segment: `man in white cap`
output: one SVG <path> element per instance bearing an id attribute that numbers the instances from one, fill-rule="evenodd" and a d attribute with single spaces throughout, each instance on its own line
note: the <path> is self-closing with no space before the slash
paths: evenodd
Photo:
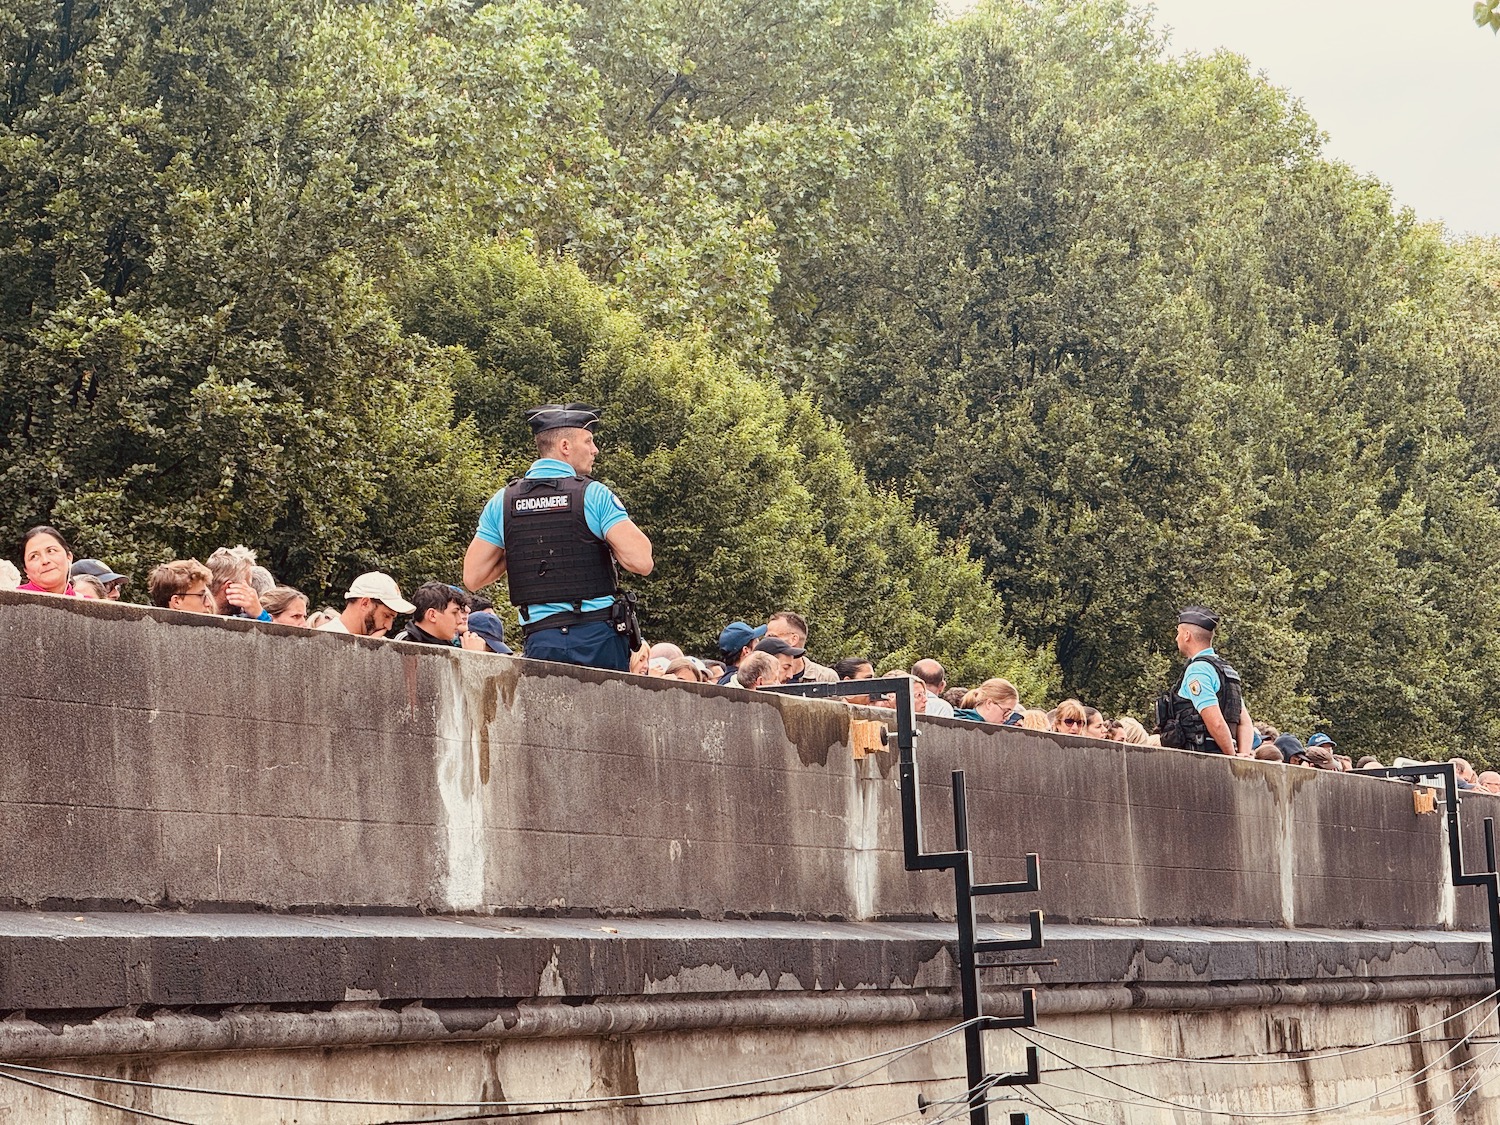
<path id="1" fill-rule="evenodd" d="M 398 585 L 393 578 L 381 572 L 367 572 L 354 580 L 346 594 L 346 606 L 341 615 L 319 626 L 319 630 L 373 637 L 384 637 L 393 625 L 398 614 L 410 614 L 414 608 L 413 604 L 403 599 Z"/>

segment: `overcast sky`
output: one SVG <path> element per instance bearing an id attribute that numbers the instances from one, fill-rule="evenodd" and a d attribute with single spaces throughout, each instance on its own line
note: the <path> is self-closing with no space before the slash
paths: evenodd
<path id="1" fill-rule="evenodd" d="M 1221 46 L 1245 56 L 1273 82 L 1300 98 L 1328 137 L 1326 153 L 1390 184 L 1398 204 L 1412 207 L 1420 218 L 1443 221 L 1453 235 L 1500 233 L 1500 38 L 1473 23 L 1470 0 L 1156 0 L 1157 24 L 1171 29 L 1173 50 L 1208 53 Z"/>

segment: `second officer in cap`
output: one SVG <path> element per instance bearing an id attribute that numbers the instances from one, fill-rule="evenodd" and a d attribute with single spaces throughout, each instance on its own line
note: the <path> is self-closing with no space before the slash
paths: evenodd
<path id="1" fill-rule="evenodd" d="M 1247 752 L 1253 740 L 1253 725 L 1244 701 L 1240 675 L 1213 650 L 1213 634 L 1219 623 L 1218 616 L 1200 605 L 1183 608 L 1177 619 L 1176 646 L 1188 662 L 1177 691 L 1164 694 L 1157 702 L 1157 728 L 1164 746 L 1231 755 Z"/>
<path id="2" fill-rule="evenodd" d="M 611 489 L 588 476 L 599 452 L 593 434 L 600 421 L 597 409 L 580 403 L 545 405 L 526 412 L 539 454 L 522 479 L 510 483 L 486 504 L 464 561 L 464 583 L 475 591 L 508 573 L 510 598 L 521 609 L 525 656 L 628 672 L 632 629 L 633 610 L 618 587 L 616 564 L 635 574 L 649 575 L 653 568 L 652 545 Z"/>

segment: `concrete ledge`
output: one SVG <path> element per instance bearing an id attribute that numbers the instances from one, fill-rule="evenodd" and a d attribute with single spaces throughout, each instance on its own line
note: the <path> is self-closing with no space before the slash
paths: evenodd
<path id="1" fill-rule="evenodd" d="M 0 917 L 0 1010 L 109 1010 L 144 1006 L 454 1002 L 617 996 L 723 997 L 766 992 L 797 994 L 950 991 L 955 987 L 952 927 L 945 923 L 800 923 L 657 920 L 584 921 L 435 918 L 160 915 L 14 913 Z M 1016 953 L 1020 967 L 985 970 L 985 981 L 1004 992 L 1027 984 L 1058 988 L 1111 986 L 1123 989 L 1363 981 L 1376 989 L 1404 979 L 1439 989 L 1441 980 L 1487 980 L 1489 935 L 1472 933 L 1101 927 L 1049 925 L 1045 950 Z M 981 936 L 1021 936 L 1018 927 L 981 927 Z"/>
<path id="2" fill-rule="evenodd" d="M 614 1036 L 719 1029 L 800 1029 L 961 1019 L 961 1001 L 953 991 L 915 990 L 898 993 L 870 991 L 834 993 L 748 992 L 726 996 L 519 1000 L 502 1005 L 415 1003 L 395 1007 L 369 1002 L 344 1002 L 322 1010 L 284 1009 L 263 1005 L 204 1010 L 118 1011 L 50 1017 L 41 1013 L 15 1013 L 0 1022 L 0 1059 L 11 1060 L 400 1044 L 429 1042 Z M 1218 1012 L 1239 1007 L 1318 1006 L 1331 1009 L 1348 1005 L 1446 1001 L 1460 1004 L 1488 994 L 1493 984 L 1488 977 L 1454 977 L 1324 981 L 1299 984 L 1164 985 L 1041 987 L 1037 1004 L 1040 1017 L 1080 1016 L 1131 1011 Z M 1015 1016 L 1021 1011 L 1019 992 L 987 989 L 984 1009 L 993 1016 Z"/>
<path id="3" fill-rule="evenodd" d="M 849 709 L 836 702 L 801 700 L 526 661 L 40 595 L 0 594 L 0 651 L 9 720 L 0 731 L 1 906 L 265 911 L 829 919 L 952 918 L 951 884 L 946 875 L 905 871 L 893 754 L 850 759 Z M 977 876 L 985 881 L 1018 878 L 1025 852 L 1042 856 L 1043 892 L 984 903 L 1008 922 L 1039 906 L 1055 921 L 1244 926 L 1481 929 L 1483 895 L 1446 884 L 1442 817 L 1415 815 L 1406 784 L 941 720 L 924 720 L 918 749 L 929 847 L 952 840 L 948 771 L 966 769 Z M 1500 809 L 1492 796 L 1466 796 L 1465 815 Z"/>

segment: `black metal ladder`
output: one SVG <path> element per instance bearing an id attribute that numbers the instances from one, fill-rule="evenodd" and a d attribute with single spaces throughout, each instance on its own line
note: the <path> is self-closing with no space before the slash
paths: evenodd
<path id="1" fill-rule="evenodd" d="M 1033 1027 L 1036 1022 L 1035 989 L 1022 989 L 1022 1014 L 1010 1018 L 984 1014 L 978 973 L 985 967 L 1002 967 L 1003 963 L 980 963 L 978 955 L 1043 948 L 1043 912 L 1033 909 L 1029 915 L 1030 935 L 1019 939 L 976 939 L 976 898 L 1037 891 L 1040 887 L 1039 861 L 1035 852 L 1026 854 L 1026 879 L 1014 882 L 976 884 L 973 880 L 973 855 L 968 842 L 968 814 L 964 770 L 951 771 L 955 843 L 951 851 L 929 852 L 923 851 L 919 769 L 915 754 L 915 730 L 912 680 L 903 676 L 884 679 L 779 686 L 765 690 L 802 697 L 829 698 L 894 692 L 905 867 L 909 871 L 953 871 L 958 934 L 957 949 L 962 1002 L 970 1125 L 989 1125 L 989 1091 L 994 1087 L 1030 1085 L 1039 1082 L 1039 1054 L 1037 1046 L 1026 1046 L 1026 1070 L 1010 1073 L 990 1073 L 987 1067 L 983 1034 L 987 1030 Z M 1028 1113 L 1010 1113 L 1009 1125 L 1029 1125 Z"/>

